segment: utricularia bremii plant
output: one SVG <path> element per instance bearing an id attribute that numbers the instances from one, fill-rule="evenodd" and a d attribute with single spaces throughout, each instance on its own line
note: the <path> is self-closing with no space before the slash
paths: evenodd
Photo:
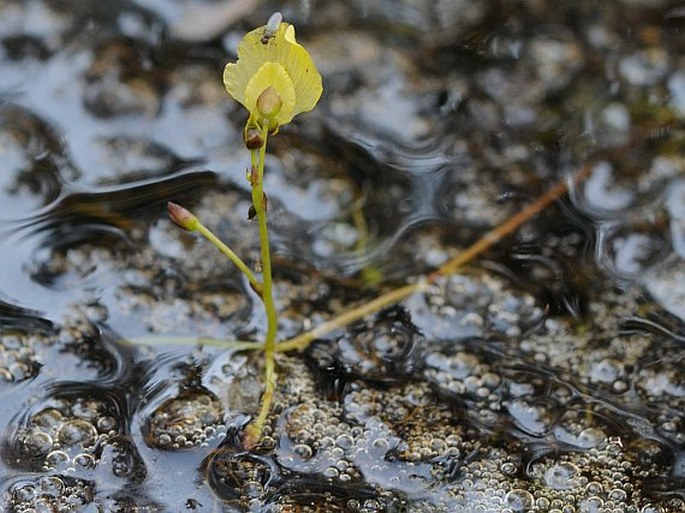
<path id="1" fill-rule="evenodd" d="M 249 116 L 243 132 L 244 141 L 251 154 L 251 163 L 247 176 L 252 192 L 252 203 L 248 217 L 257 219 L 259 229 L 261 258 L 261 277 L 253 272 L 238 255 L 214 236 L 195 216 L 179 205 L 169 203 L 168 208 L 171 219 L 186 230 L 199 232 L 218 247 L 245 275 L 253 289 L 263 301 L 267 319 L 267 331 L 263 344 L 265 372 L 265 386 L 259 416 L 246 428 L 244 440 L 246 446 L 254 446 L 259 440 L 270 409 L 276 378 L 274 357 L 277 344 L 277 315 L 273 295 L 271 262 L 267 220 L 267 196 L 263 187 L 266 148 L 269 136 L 277 133 L 280 127 L 288 123 L 298 114 L 312 110 L 322 94 L 322 80 L 310 55 L 296 40 L 294 26 L 282 21 L 281 13 L 274 13 L 264 26 L 259 27 L 246 34 L 238 46 L 238 61 L 225 66 L 223 79 L 227 92 L 248 110 Z"/>

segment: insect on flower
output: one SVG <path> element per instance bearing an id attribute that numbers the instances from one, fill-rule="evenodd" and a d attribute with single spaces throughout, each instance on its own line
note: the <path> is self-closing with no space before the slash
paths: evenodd
<path id="1" fill-rule="evenodd" d="M 261 44 L 264 45 L 268 44 L 271 39 L 274 38 L 283 18 L 281 12 L 274 12 L 269 18 L 264 28 L 263 34 L 260 40 Z"/>

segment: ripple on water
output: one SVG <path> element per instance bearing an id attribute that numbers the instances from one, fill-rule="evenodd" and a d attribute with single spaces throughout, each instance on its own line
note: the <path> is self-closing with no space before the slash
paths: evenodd
<path id="1" fill-rule="evenodd" d="M 58 197 L 64 185 L 76 179 L 79 174 L 70 161 L 63 141 L 58 132 L 43 119 L 28 109 L 17 106 L 0 105 L 0 196 L 2 200 L 0 208 L 0 219 L 17 219 L 21 216 L 49 203 Z"/>
<path id="2" fill-rule="evenodd" d="M 323 368 L 328 367 L 331 374 L 334 368 L 350 378 L 357 378 L 390 383 L 410 378 L 417 369 L 421 367 L 423 358 L 422 354 L 424 337 L 411 320 L 409 313 L 400 306 L 380 312 L 372 322 L 359 323 L 350 327 L 344 335 L 336 340 L 334 344 L 326 341 L 313 346 L 308 351 L 312 358 Z"/>

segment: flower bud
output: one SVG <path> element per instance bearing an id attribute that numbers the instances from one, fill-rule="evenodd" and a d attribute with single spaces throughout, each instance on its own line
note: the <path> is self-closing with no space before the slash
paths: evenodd
<path id="1" fill-rule="evenodd" d="M 172 202 L 168 202 L 167 205 L 168 214 L 171 220 L 177 225 L 187 231 L 193 231 L 198 227 L 199 222 L 196 216 L 183 207 Z"/>
<path id="2" fill-rule="evenodd" d="M 258 96 L 256 103 L 257 110 L 262 118 L 266 118 L 270 121 L 279 113 L 282 107 L 282 102 L 281 98 L 273 87 L 269 86 Z"/>
<path id="3" fill-rule="evenodd" d="M 261 132 L 257 127 L 253 126 L 247 126 L 243 133 L 243 137 L 245 145 L 248 149 L 253 150 L 258 149 L 262 147 L 264 143 Z"/>

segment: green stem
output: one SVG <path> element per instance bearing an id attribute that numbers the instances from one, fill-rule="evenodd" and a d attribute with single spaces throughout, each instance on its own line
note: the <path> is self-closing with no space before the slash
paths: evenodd
<path id="1" fill-rule="evenodd" d="M 273 355 L 274 351 L 277 329 L 277 314 L 273 297 L 272 267 L 271 263 L 267 221 L 267 206 L 264 201 L 264 192 L 263 183 L 266 147 L 268 134 L 268 125 L 262 129 L 264 144 L 259 150 L 258 164 L 256 182 L 252 187 L 252 198 L 258 221 L 261 253 L 263 302 L 265 307 L 267 319 L 267 330 L 264 347 L 267 354 Z"/>
<path id="2" fill-rule="evenodd" d="M 146 336 L 142 337 L 137 337 L 126 339 L 122 339 L 122 342 L 130 342 L 137 345 L 190 345 L 207 346 L 238 350 L 238 351 L 257 350 L 262 348 L 262 344 L 258 342 L 248 341 L 235 341 L 218 339 L 210 337 L 174 336 Z"/>
<path id="3" fill-rule="evenodd" d="M 260 414 L 251 427 L 249 434 L 250 438 L 258 440 L 261 435 L 262 429 L 270 410 L 276 378 L 274 356 L 276 348 L 277 322 L 277 315 L 273 295 L 272 271 L 267 223 L 267 206 L 265 202 L 263 183 L 266 149 L 268 134 L 268 123 L 263 123 L 262 134 L 264 144 L 258 149 L 257 166 L 257 172 L 252 181 L 252 199 L 256 212 L 259 228 L 262 268 L 262 298 L 265 308 L 267 320 L 267 330 L 264 343 L 265 365 L 265 389 L 262 399 Z M 254 165 L 256 151 L 253 151 L 252 160 Z"/>
<path id="4" fill-rule="evenodd" d="M 262 433 L 263 427 L 270 412 L 276 383 L 277 376 L 275 370 L 275 360 L 272 352 L 271 357 L 265 359 L 265 389 L 262 395 L 260 409 L 257 419 L 249 426 L 246 432 L 246 438 L 245 443 L 246 447 L 251 448 L 258 443 Z"/>
<path id="5" fill-rule="evenodd" d="M 257 280 L 255 276 L 241 258 L 237 255 L 224 243 L 202 224 L 199 220 L 195 229 L 219 249 L 223 254 L 229 258 L 248 279 L 252 287 L 258 294 L 262 295 L 262 285 Z"/>

